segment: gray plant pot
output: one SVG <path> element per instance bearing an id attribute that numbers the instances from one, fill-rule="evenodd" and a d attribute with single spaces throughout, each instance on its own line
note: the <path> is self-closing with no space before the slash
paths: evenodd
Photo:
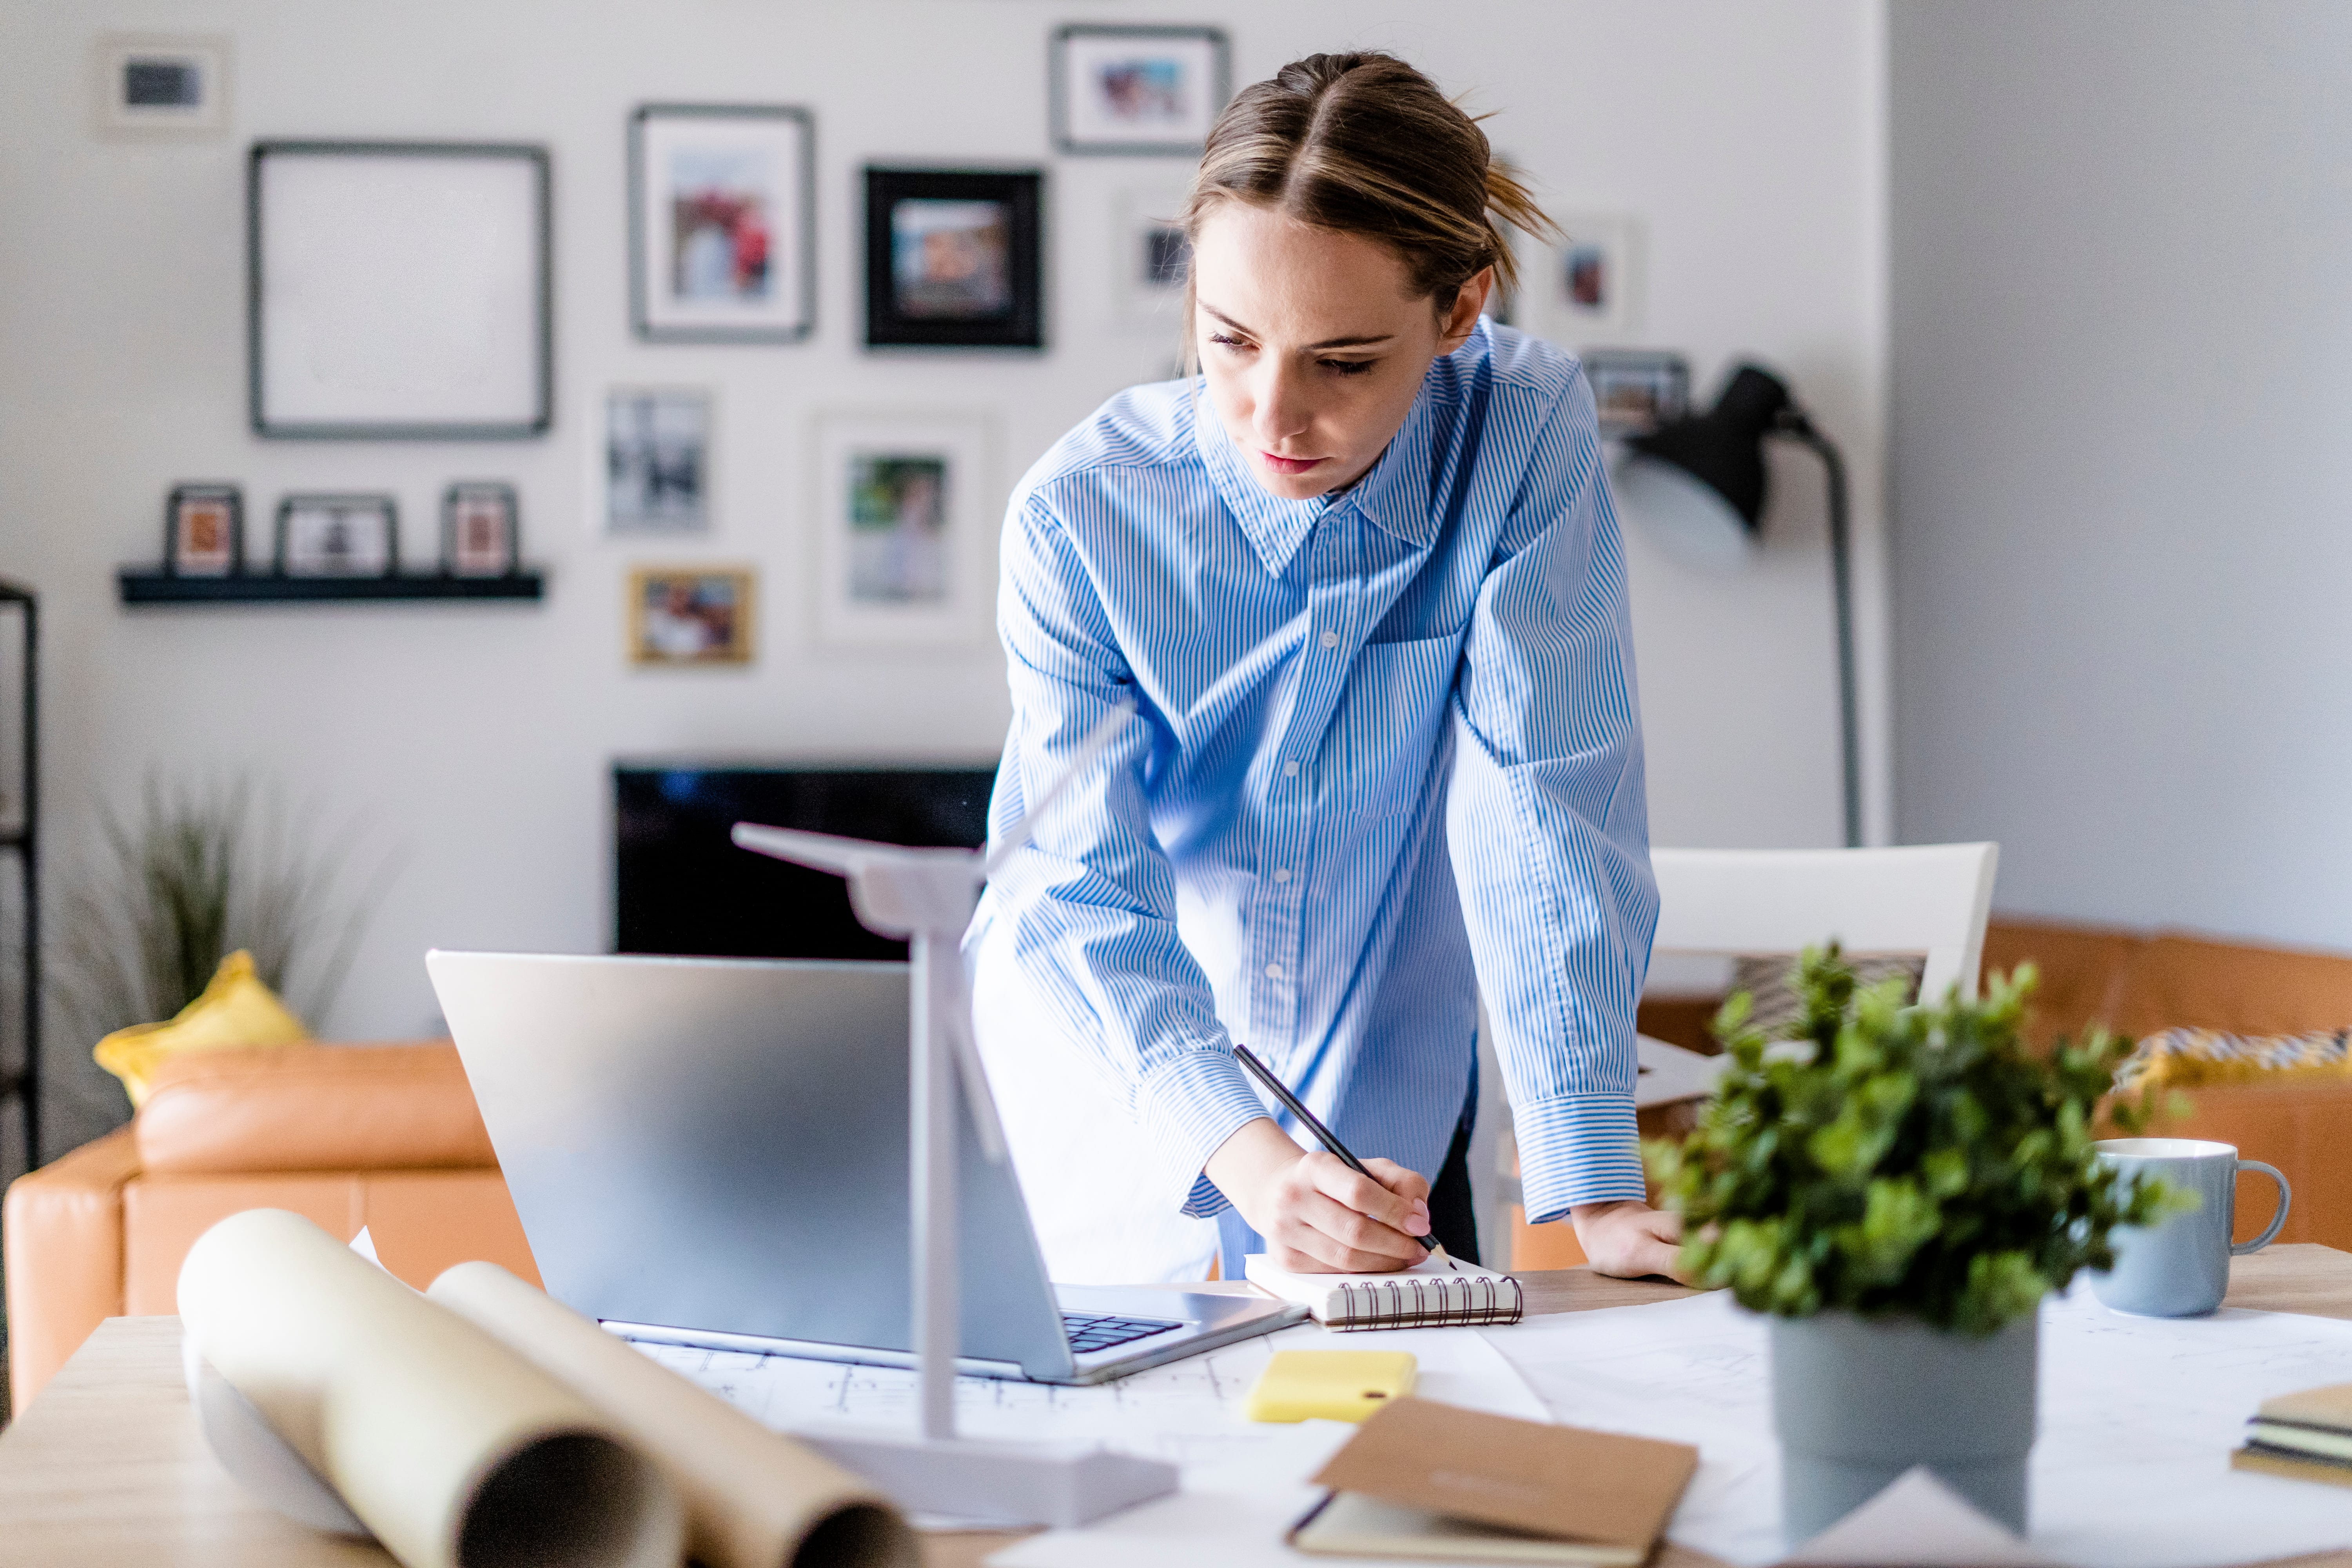
<path id="1" fill-rule="evenodd" d="M 1773 1410 L 1782 1448 L 1784 1526 L 1790 1544 L 1802 1542 L 1862 1504 L 1914 1466 L 1923 1465 L 1988 1516 L 2023 1534 L 2028 1512 L 2026 1461 L 2035 1436 L 2038 1311 L 1983 1339 L 1946 1332 L 1904 1319 L 1867 1320 L 1844 1312 L 1824 1312 L 1808 1319 L 1770 1319 Z"/>

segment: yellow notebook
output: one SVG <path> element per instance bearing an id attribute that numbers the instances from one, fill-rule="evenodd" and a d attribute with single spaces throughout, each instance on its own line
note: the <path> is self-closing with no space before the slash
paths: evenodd
<path id="1" fill-rule="evenodd" d="M 1296 1422 L 1315 1418 L 1359 1423 L 1391 1401 L 1409 1397 L 1417 1384 L 1417 1360 L 1410 1352 L 1295 1351 L 1276 1352 L 1249 1395 L 1244 1413 L 1256 1422 Z"/>

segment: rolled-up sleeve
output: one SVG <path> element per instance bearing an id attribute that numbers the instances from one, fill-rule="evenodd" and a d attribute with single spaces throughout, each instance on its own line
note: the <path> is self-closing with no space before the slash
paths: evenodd
<path id="1" fill-rule="evenodd" d="M 1453 707 L 1454 760 L 1447 805 L 1448 838 L 1479 983 L 1488 1005 L 1518 1138 L 1525 1210 L 1530 1223 L 1559 1218 L 1574 1204 L 1645 1196 L 1634 1122 L 1634 1016 L 1656 921 L 1657 899 L 1649 862 L 1644 778 L 1622 558 L 1589 392 L 1580 374 L 1549 415 L 1474 614 Z"/>
<path id="2" fill-rule="evenodd" d="M 1216 1215 L 1228 1202 L 1202 1172 L 1213 1152 L 1265 1108 L 1231 1054 L 1208 980 L 1178 933 L 1175 876 L 1150 828 L 1146 777 L 1167 733 L 1127 666 L 1086 568 L 1051 512 L 1033 495 L 1017 505 L 1004 531 L 998 622 L 1007 658 L 1013 716 L 991 834 L 1005 837 L 1069 766 L 1087 733 L 1123 701 L 1137 701 L 1141 711 L 1038 823 L 1034 837 L 999 868 L 990 890 L 992 918 L 1007 923 L 1024 974 L 1070 1045 L 1113 1085 L 1144 1129 L 1171 1205 L 1196 1217 Z"/>

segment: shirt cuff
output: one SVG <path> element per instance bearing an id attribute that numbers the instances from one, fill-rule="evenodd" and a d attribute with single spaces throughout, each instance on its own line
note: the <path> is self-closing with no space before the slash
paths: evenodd
<path id="1" fill-rule="evenodd" d="M 1152 1155 L 1164 1175 L 1166 1190 L 1186 1217 L 1213 1218 L 1231 1205 L 1202 1172 L 1207 1160 L 1246 1122 L 1270 1113 L 1230 1052 L 1207 1047 L 1183 1052 L 1149 1076 L 1140 1086 L 1146 1123 L 1153 1142 Z"/>
<path id="2" fill-rule="evenodd" d="M 1522 1201 L 1528 1224 L 1541 1224 L 1562 1218 L 1573 1205 L 1647 1198 L 1647 1186 L 1640 1156 L 1634 1104 L 1630 1094 L 1573 1094 L 1514 1108 L 1513 1118 L 1522 1175 Z"/>

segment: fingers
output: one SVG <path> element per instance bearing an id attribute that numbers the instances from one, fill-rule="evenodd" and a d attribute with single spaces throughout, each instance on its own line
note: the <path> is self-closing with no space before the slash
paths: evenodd
<path id="1" fill-rule="evenodd" d="M 1270 1246 L 1295 1260 L 1287 1265 L 1309 1271 L 1385 1272 L 1409 1267 L 1427 1256 L 1427 1249 L 1415 1237 L 1427 1232 L 1429 1223 L 1425 1199 L 1412 1189 L 1426 1186 L 1417 1175 L 1390 1165 L 1402 1192 L 1356 1173 L 1328 1153 L 1303 1156 L 1290 1173 L 1271 1228 L 1263 1230 Z"/>
<path id="2" fill-rule="evenodd" d="M 1345 1207 L 1405 1237 L 1428 1234 L 1427 1183 L 1416 1173 L 1383 1159 L 1370 1163 L 1375 1178 L 1359 1174 L 1328 1152 L 1318 1152 L 1305 1156 L 1300 1167 L 1318 1191 Z"/>

